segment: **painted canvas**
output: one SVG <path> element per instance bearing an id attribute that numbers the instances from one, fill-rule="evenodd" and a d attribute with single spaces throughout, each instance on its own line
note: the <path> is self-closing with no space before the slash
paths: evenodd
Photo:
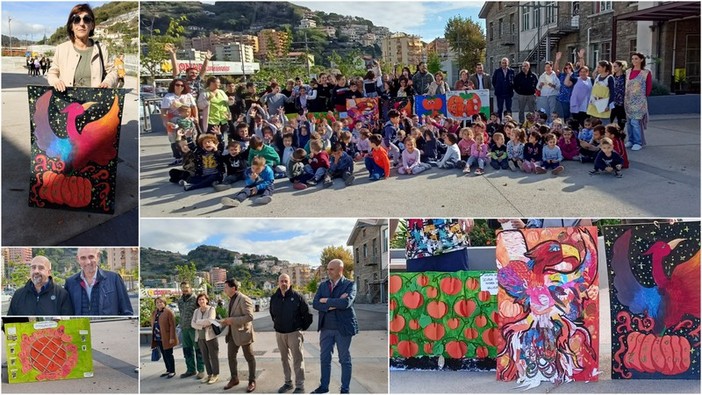
<path id="1" fill-rule="evenodd" d="M 486 120 L 490 118 L 490 111 L 489 90 L 482 90 L 456 91 L 451 91 L 446 94 L 448 118 L 463 120 L 471 119 L 474 114 L 482 113 L 486 116 Z"/>
<path id="2" fill-rule="evenodd" d="M 325 118 L 330 124 L 333 119 L 339 119 L 339 112 L 333 112 L 330 114 L 327 112 L 307 112 L 306 116 L 309 121 L 313 123 L 320 123 Z M 288 120 L 293 120 L 298 118 L 300 114 L 294 113 L 286 113 L 285 115 Z"/>
<path id="3" fill-rule="evenodd" d="M 700 222 L 681 222 L 672 224 L 664 223 L 605 227 L 604 231 L 610 289 L 610 306 L 612 329 L 612 379 L 700 379 Z"/>
<path id="4" fill-rule="evenodd" d="M 446 116 L 447 110 L 446 96 L 444 93 L 440 95 L 418 95 L 414 97 L 414 104 L 415 108 L 414 113 L 420 116 L 425 115 L 435 117 L 441 114 L 442 115 Z"/>
<path id="5" fill-rule="evenodd" d="M 389 120 L 388 116 L 388 112 L 393 109 L 396 110 L 402 114 L 404 112 L 405 116 L 410 116 L 413 114 L 412 109 L 412 103 L 410 98 L 406 97 L 399 97 L 395 98 L 380 98 L 381 112 L 381 120 L 384 122 Z"/>
<path id="6" fill-rule="evenodd" d="M 6 340 L 7 368 L 9 383 L 16 383 L 70 379 L 93 377 L 93 365 L 91 341 L 90 322 L 87 318 L 53 321 L 42 321 L 23 323 L 9 323 L 5 325 Z"/>
<path id="7" fill-rule="evenodd" d="M 408 235 L 406 242 L 406 259 L 414 259 L 444 254 L 453 251 L 465 248 L 470 244 L 461 221 L 457 219 L 407 219 L 407 225 Z"/>
<path id="8" fill-rule="evenodd" d="M 516 380 L 524 388 L 534 388 L 544 381 L 558 384 L 573 381 L 596 381 L 598 376 L 599 337 L 598 332 L 598 268 L 597 229 L 593 227 L 510 230 L 499 232 L 497 239 L 496 258 L 498 269 L 498 298 L 499 326 L 497 366 L 497 379 L 504 381 Z"/>
<path id="9" fill-rule="evenodd" d="M 451 272 L 393 273 L 389 278 L 390 302 L 390 355 L 395 358 L 432 357 L 481 359 L 492 358 L 493 362 L 490 368 L 494 368 L 498 330 L 496 320 L 497 299 L 497 285 L 496 272 L 467 271 Z"/>
<path id="10" fill-rule="evenodd" d="M 28 89 L 31 130 L 31 171 L 29 205 L 33 207 L 64 208 L 110 214 L 114 212 L 119 140 L 125 89 L 67 88 L 65 92 L 57 92 L 52 87 L 29 85 Z"/>
<path id="11" fill-rule="evenodd" d="M 346 99 L 347 116 L 353 120 L 353 124 L 360 122 L 369 125 L 379 125 L 379 98 L 359 98 L 357 99 Z"/>

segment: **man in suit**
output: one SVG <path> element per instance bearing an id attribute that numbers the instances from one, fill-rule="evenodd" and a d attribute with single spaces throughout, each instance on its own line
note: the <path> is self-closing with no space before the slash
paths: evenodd
<path id="1" fill-rule="evenodd" d="M 492 85 L 490 75 L 484 73 L 484 67 L 482 63 L 478 63 L 475 67 L 475 74 L 470 75 L 468 79 L 472 82 L 476 89 L 483 89 L 492 90 Z M 492 98 L 490 95 L 490 108 L 492 113 Z"/>
<path id="2" fill-rule="evenodd" d="M 237 359 L 238 350 L 241 347 L 248 365 L 249 374 L 247 392 L 253 392 L 256 387 L 255 377 L 256 369 L 256 362 L 253 353 L 252 344 L 254 341 L 253 316 L 254 310 L 253 304 L 250 298 L 238 291 L 240 285 L 238 281 L 234 279 L 229 279 L 225 281 L 224 293 L 230 298 L 228 312 L 228 317 L 219 321 L 221 325 L 229 329 L 226 335 L 225 340 L 228 345 L 228 356 L 231 379 L 224 389 L 227 390 L 239 384 L 238 374 Z"/>
<path id="3" fill-rule="evenodd" d="M 509 61 L 506 57 L 501 59 L 501 67 L 499 68 L 493 73 L 491 82 L 497 102 L 497 112 L 501 120 L 503 117 L 503 109 L 511 113 L 512 111 L 512 98 L 514 93 L 513 84 L 515 75 L 513 70 L 509 68 Z"/>
<path id="4" fill-rule="evenodd" d="M 313 302 L 313 308 L 319 311 L 318 326 L 320 333 L 320 359 L 321 371 L 320 386 L 311 393 L 328 393 L 331 371 L 332 354 L 335 343 L 339 357 L 339 362 L 342 368 L 340 393 L 349 393 L 349 388 L 352 370 L 351 356 L 349 349 L 352 338 L 358 331 L 358 324 L 353 306 L 356 294 L 356 287 L 355 283 L 343 277 L 343 262 L 338 259 L 333 259 L 327 265 L 328 279 L 322 282 L 319 286 Z"/>

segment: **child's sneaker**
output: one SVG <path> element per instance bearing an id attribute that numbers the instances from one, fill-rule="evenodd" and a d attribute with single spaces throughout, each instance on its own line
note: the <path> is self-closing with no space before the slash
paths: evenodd
<path id="1" fill-rule="evenodd" d="M 308 186 L 303 183 L 299 182 L 295 182 L 294 184 L 293 182 L 293 188 L 297 190 L 303 190 L 307 188 L 307 187 Z"/>
<path id="2" fill-rule="evenodd" d="M 643 147 L 641 145 L 637 144 L 633 144 L 631 148 L 632 151 L 638 151 L 642 149 Z"/>
<path id="3" fill-rule="evenodd" d="M 508 161 L 508 165 L 511 171 L 513 171 L 513 172 L 517 170 L 516 167 L 516 166 L 513 161 L 509 160 L 511 161 Z"/>
<path id="4" fill-rule="evenodd" d="M 343 175 L 343 179 L 346 186 L 348 186 L 352 185 L 355 179 L 355 177 L 349 172 L 345 172 Z"/>
<path id="5" fill-rule="evenodd" d="M 631 141 L 627 141 L 625 144 L 625 147 L 628 148 L 632 148 L 633 144 L 632 145 Z"/>
<path id="6" fill-rule="evenodd" d="M 185 186 L 186 182 L 186 181 L 182 179 L 178 181 L 178 184 L 181 186 Z"/>
<path id="7" fill-rule="evenodd" d="M 599 170 L 595 169 L 594 169 L 587 172 L 591 175 L 598 175 L 602 173 Z"/>
<path id="8" fill-rule="evenodd" d="M 564 167 L 563 166 L 559 166 L 553 170 L 552 173 L 553 175 L 557 175 L 561 173 L 564 169 Z"/>
<path id="9" fill-rule="evenodd" d="M 484 174 L 484 170 L 480 168 L 479 168 L 475 170 L 475 174 L 478 175 L 482 175 Z"/>
<path id="10" fill-rule="evenodd" d="M 212 185 L 215 190 L 215 191 L 219 192 L 228 190 L 231 186 L 229 184 L 225 184 L 218 182 L 214 182 L 213 185 Z"/>
<path id="11" fill-rule="evenodd" d="M 465 168 L 466 162 L 467 161 L 460 160 L 458 161 L 457 162 L 455 167 L 458 168 Z"/>
<path id="12" fill-rule="evenodd" d="M 237 207 L 239 206 L 241 202 L 235 199 L 229 198 L 230 197 L 225 197 L 221 199 L 221 204 L 226 207 Z"/>
<path id="13" fill-rule="evenodd" d="M 546 173 L 546 169 L 542 168 L 544 167 L 536 166 L 534 170 L 535 173 L 538 174 L 544 174 Z"/>
<path id="14" fill-rule="evenodd" d="M 311 179 L 306 182 L 307 187 L 308 186 L 315 186 L 317 185 L 317 181 L 313 179 Z"/>
<path id="15" fill-rule="evenodd" d="M 327 188 L 333 185 L 333 181 L 332 180 L 329 176 L 325 176 L 323 183 L 323 188 Z"/>
<path id="16" fill-rule="evenodd" d="M 185 191 L 189 191 L 191 187 L 192 184 L 189 183 L 185 181 L 183 181 L 183 184 L 182 184 Z"/>
<path id="17" fill-rule="evenodd" d="M 269 196 L 262 196 L 253 199 L 253 204 L 258 205 L 264 205 L 270 203 L 272 200 L 273 199 Z"/>
<path id="18" fill-rule="evenodd" d="M 369 179 L 372 181 L 377 181 L 381 179 L 380 174 L 374 173 L 372 174 L 371 174 Z"/>
<path id="19" fill-rule="evenodd" d="M 619 178 L 623 178 L 621 177 L 623 176 L 621 171 L 617 170 L 615 170 L 614 173 L 615 177 Z"/>
<path id="20" fill-rule="evenodd" d="M 471 168 L 469 166 L 465 166 L 462 171 L 463 171 L 464 174 L 469 174 L 471 172 Z"/>

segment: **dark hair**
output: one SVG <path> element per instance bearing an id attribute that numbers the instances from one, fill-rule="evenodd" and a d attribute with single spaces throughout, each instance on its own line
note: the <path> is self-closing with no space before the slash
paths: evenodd
<path id="1" fill-rule="evenodd" d="M 182 281 L 180 284 L 181 288 L 185 285 L 189 285 L 188 286 L 191 284 L 187 281 Z"/>
<path id="2" fill-rule="evenodd" d="M 188 83 L 183 79 L 179 78 L 175 78 L 177 79 L 173 79 L 169 85 L 168 92 L 171 93 L 175 93 L 175 84 L 179 81 L 183 83 L 183 90 L 182 94 L 187 94 L 191 93 L 190 87 Z"/>
<path id="3" fill-rule="evenodd" d="M 285 133 L 282 135 L 282 139 L 284 139 L 288 138 L 293 139 L 293 134 L 288 132 L 289 133 Z"/>
<path id="4" fill-rule="evenodd" d="M 620 127 L 616 124 L 610 124 L 605 126 L 605 131 L 608 132 L 616 138 L 621 140 L 625 139 L 626 135 L 624 131 L 620 129 Z"/>
<path id="5" fill-rule="evenodd" d="M 224 283 L 231 288 L 235 288 L 237 291 L 240 286 L 240 283 L 236 280 L 232 278 L 228 279 L 224 282 Z"/>
<path id="6" fill-rule="evenodd" d="M 206 81 L 206 86 L 208 87 L 214 82 L 219 79 L 219 78 L 215 76 L 210 76 Z"/>
<path id="7" fill-rule="evenodd" d="M 598 62 L 598 65 L 604 68 L 606 68 L 605 69 L 607 73 L 611 73 L 612 67 L 610 62 L 606 60 L 602 60 Z"/>
<path id="8" fill-rule="evenodd" d="M 293 151 L 292 158 L 293 159 L 297 161 L 301 161 L 305 158 L 307 154 L 305 150 L 302 148 L 298 148 Z"/>
<path id="9" fill-rule="evenodd" d="M 599 124 L 601 125 L 596 125 L 593 129 L 593 133 L 596 132 L 600 133 L 602 136 L 604 133 L 605 129 L 604 125 Z"/>
<path id="10" fill-rule="evenodd" d="M 93 26 L 88 35 L 89 37 L 93 37 L 94 31 L 96 25 L 95 16 L 91 7 L 86 3 L 83 4 L 79 4 L 73 7 L 70 12 L 68 18 L 66 25 L 67 34 L 72 42 L 75 40 L 75 34 L 73 31 L 73 26 L 72 17 L 85 11 L 93 20 Z"/>
<path id="11" fill-rule="evenodd" d="M 400 114 L 397 110 L 393 109 L 391 109 L 390 111 L 389 109 L 387 116 L 389 117 L 387 118 L 392 118 L 399 117 L 400 115 Z"/>
<path id="12" fill-rule="evenodd" d="M 365 76 L 364 75 L 364 79 L 369 80 L 375 78 L 375 74 L 372 70 L 368 70 Z"/>
<path id="13" fill-rule="evenodd" d="M 529 137 L 533 137 L 535 138 L 537 142 L 539 142 L 541 138 L 541 134 L 537 131 L 533 131 L 529 133 Z"/>
<path id="14" fill-rule="evenodd" d="M 228 145 L 227 143 L 227 148 L 230 148 L 236 146 L 241 147 L 241 146 L 238 141 L 234 140 L 229 140 Z"/>
<path id="15" fill-rule="evenodd" d="M 331 146 L 331 150 L 332 152 L 343 151 L 344 149 L 344 145 L 340 142 L 334 142 Z"/>
<path id="16" fill-rule="evenodd" d="M 280 85 L 276 82 L 273 82 L 270 84 L 270 88 L 273 89 L 277 88 Z"/>
<path id="17" fill-rule="evenodd" d="M 261 138 L 256 135 L 253 135 L 249 141 L 250 147 L 256 150 L 263 146 L 263 142 Z"/>
<path id="18" fill-rule="evenodd" d="M 646 58 L 642 53 L 638 52 L 634 52 L 633 54 L 632 52 L 632 56 L 636 56 L 642 60 L 641 62 L 641 66 L 642 70 L 645 66 L 646 64 Z"/>
<path id="19" fill-rule="evenodd" d="M 553 133 L 548 133 L 543 136 L 545 142 L 551 141 L 549 140 L 553 139 L 557 140 L 557 138 L 555 134 Z"/>
<path id="20" fill-rule="evenodd" d="M 458 139 L 456 135 L 457 134 L 452 133 L 448 133 L 446 136 L 447 139 L 453 144 L 457 143 Z"/>
<path id="21" fill-rule="evenodd" d="M 383 140 L 381 135 L 377 134 L 372 134 L 369 138 L 369 139 L 371 143 L 379 146 Z"/>
<path id="22" fill-rule="evenodd" d="M 199 294 L 198 294 L 195 300 L 196 300 L 196 302 L 202 297 L 204 297 L 207 301 L 209 304 L 210 300 L 207 294 L 205 293 L 201 293 Z"/>

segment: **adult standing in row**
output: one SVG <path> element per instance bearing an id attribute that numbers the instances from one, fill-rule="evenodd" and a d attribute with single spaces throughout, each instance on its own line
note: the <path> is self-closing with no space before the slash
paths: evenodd
<path id="1" fill-rule="evenodd" d="M 512 112 L 512 98 L 514 93 L 513 86 L 515 76 L 513 70 L 509 68 L 509 61 L 506 57 L 501 59 L 500 66 L 492 75 L 492 85 L 495 91 L 495 95 L 497 102 L 497 110 L 501 120 L 503 116 L 503 109 L 510 113 Z"/>
<path id="2" fill-rule="evenodd" d="M 174 378 L 175 374 L 175 362 L 173 354 L 173 349 L 178 343 L 175 328 L 176 328 L 175 319 L 173 312 L 167 308 L 165 300 L 158 296 L 154 301 L 156 309 L 152 313 L 151 320 L 152 336 L 151 349 L 158 348 L 162 355 L 166 369 L 166 372 L 160 375 L 160 377 Z"/>
<path id="3" fill-rule="evenodd" d="M 182 295 L 177 304 L 180 312 L 180 323 L 182 336 L 183 352 L 186 364 L 186 372 L 180 375 L 180 378 L 185 378 L 197 375 L 197 379 L 203 379 L 205 376 L 204 362 L 195 338 L 195 330 L 191 324 L 193 315 L 197 307 L 197 298 L 192 295 L 192 289 L 190 284 L 186 281 L 180 283 Z"/>
<path id="4" fill-rule="evenodd" d="M 579 69 L 577 78 L 573 77 L 565 79 L 565 84 L 573 89 L 570 101 L 570 111 L 573 118 L 577 120 L 581 127 L 584 125 L 584 121 L 587 117 L 587 107 L 589 103 L 592 87 L 592 82 L 589 76 L 589 68 L 583 64 Z"/>
<path id="5" fill-rule="evenodd" d="M 466 69 L 462 69 L 459 73 L 459 79 L 455 82 L 454 86 L 454 90 L 471 90 L 475 89 L 475 87 L 473 83 L 469 80 L 469 74 L 467 70 Z"/>
<path id="6" fill-rule="evenodd" d="M 74 310 L 68 292 L 63 288 L 55 283 L 51 274 L 51 263 L 48 258 L 41 256 L 35 256 L 30 263 L 30 277 L 25 286 L 16 290 L 11 300 L 7 315 L 39 316 L 50 315 L 74 315 Z"/>
<path id="7" fill-rule="evenodd" d="M 190 87 L 184 79 L 176 78 L 171 81 L 168 88 L 168 92 L 161 101 L 161 115 L 165 130 L 166 129 L 174 160 L 168 166 L 173 166 L 182 164 L 182 154 L 178 146 L 178 138 L 177 133 L 174 128 L 168 125 L 176 118 L 179 117 L 179 109 L 184 106 L 191 108 L 191 116 L 197 117 L 197 109 L 195 99 L 190 91 Z"/>
<path id="8" fill-rule="evenodd" d="M 427 66 L 425 62 L 420 62 L 417 67 L 417 72 L 412 76 L 413 86 L 415 91 L 417 95 L 428 95 L 430 85 L 436 80 L 433 75 L 427 71 Z"/>
<path id="9" fill-rule="evenodd" d="M 196 331 L 195 339 L 202 354 L 205 364 L 206 370 L 208 375 L 200 380 L 202 383 L 213 384 L 217 382 L 220 370 L 219 363 L 219 348 L 217 336 L 212 328 L 212 322 L 216 317 L 216 311 L 214 307 L 209 305 L 209 299 L 206 293 L 202 293 L 197 296 L 198 308 L 194 311 L 191 325 Z"/>
<path id="10" fill-rule="evenodd" d="M 529 61 L 523 61 L 520 73 L 517 73 L 514 78 L 514 91 L 517 95 L 517 99 L 519 122 L 522 125 L 525 121 L 525 112 L 533 112 L 535 105 L 535 95 L 538 82 L 538 77 L 531 70 Z"/>
<path id="11" fill-rule="evenodd" d="M 631 58 L 633 68 L 626 71 L 626 85 L 624 105 L 626 111 L 628 139 L 626 146 L 631 148 L 634 152 L 641 149 L 645 143 L 644 131 L 646 127 L 648 116 L 647 96 L 651 95 L 652 85 L 652 79 L 650 71 L 645 69 L 646 62 L 645 57 L 642 53 L 634 53 Z"/>
<path id="12" fill-rule="evenodd" d="M 239 384 L 237 356 L 240 347 L 242 349 L 248 365 L 248 384 L 246 392 L 253 392 L 256 388 L 256 363 L 252 345 L 254 341 L 253 315 L 254 311 L 253 304 L 250 298 L 239 291 L 240 283 L 234 279 L 229 279 L 225 281 L 224 292 L 230 299 L 227 317 L 220 321 L 220 325 L 228 327 L 228 331 L 225 337 L 225 340 L 228 346 L 228 360 L 231 377 L 224 389 L 227 390 Z"/>
<path id="13" fill-rule="evenodd" d="M 558 76 L 560 87 L 557 97 L 558 104 L 557 109 L 559 115 L 561 119 L 566 120 L 571 117 L 570 106 L 570 100 L 573 88 L 565 84 L 565 80 L 570 80 L 574 72 L 574 68 L 572 62 L 566 62 L 562 70 L 559 69 L 559 65 L 562 54 L 561 52 L 557 52 L 556 54 L 554 67 Z"/>
<path id="14" fill-rule="evenodd" d="M 220 78 L 212 76 L 207 79 L 207 91 L 201 94 L 208 101 L 207 133 L 209 133 L 217 135 L 219 142 L 223 143 L 225 133 L 229 134 L 229 122 L 232 118 L 228 103 L 228 98 L 226 94 L 221 88 Z M 229 135 L 229 141 L 233 137 Z"/>
<path id="15" fill-rule="evenodd" d="M 587 114 L 601 120 L 604 125 L 609 121 L 611 110 L 614 106 L 613 102 L 614 98 L 613 94 L 614 90 L 614 79 L 611 75 L 612 67 L 610 62 L 606 60 L 598 61 L 596 68 L 597 75 L 593 80 L 590 102 L 587 109 Z"/>
<path id="16" fill-rule="evenodd" d="M 560 91 L 560 81 L 557 75 L 553 70 L 553 66 L 551 62 L 547 61 L 544 67 L 545 70 L 539 78 L 537 87 L 540 91 L 540 95 L 537 101 L 537 106 L 539 109 L 543 109 L 550 119 L 551 113 L 557 111 L 558 104 L 557 97 Z"/>
<path id="17" fill-rule="evenodd" d="M 429 86 L 427 93 L 430 95 L 436 95 L 445 94 L 451 90 L 448 84 L 444 79 L 444 74 L 440 70 L 434 74 L 435 79 Z"/>
<path id="18" fill-rule="evenodd" d="M 484 73 L 484 67 L 482 63 L 478 63 L 475 67 L 475 73 L 470 75 L 469 80 L 475 88 L 472 89 L 477 89 L 479 90 L 486 89 L 490 90 L 492 87 L 491 79 L 489 74 Z"/>
<path id="19" fill-rule="evenodd" d="M 626 123 L 626 113 L 624 107 L 624 100 L 626 85 L 626 72 L 628 65 L 626 61 L 620 60 L 612 62 L 612 66 L 614 82 L 613 100 L 614 106 L 610 113 L 610 122 L 612 123 L 616 120 L 621 130 L 624 130 Z"/>

